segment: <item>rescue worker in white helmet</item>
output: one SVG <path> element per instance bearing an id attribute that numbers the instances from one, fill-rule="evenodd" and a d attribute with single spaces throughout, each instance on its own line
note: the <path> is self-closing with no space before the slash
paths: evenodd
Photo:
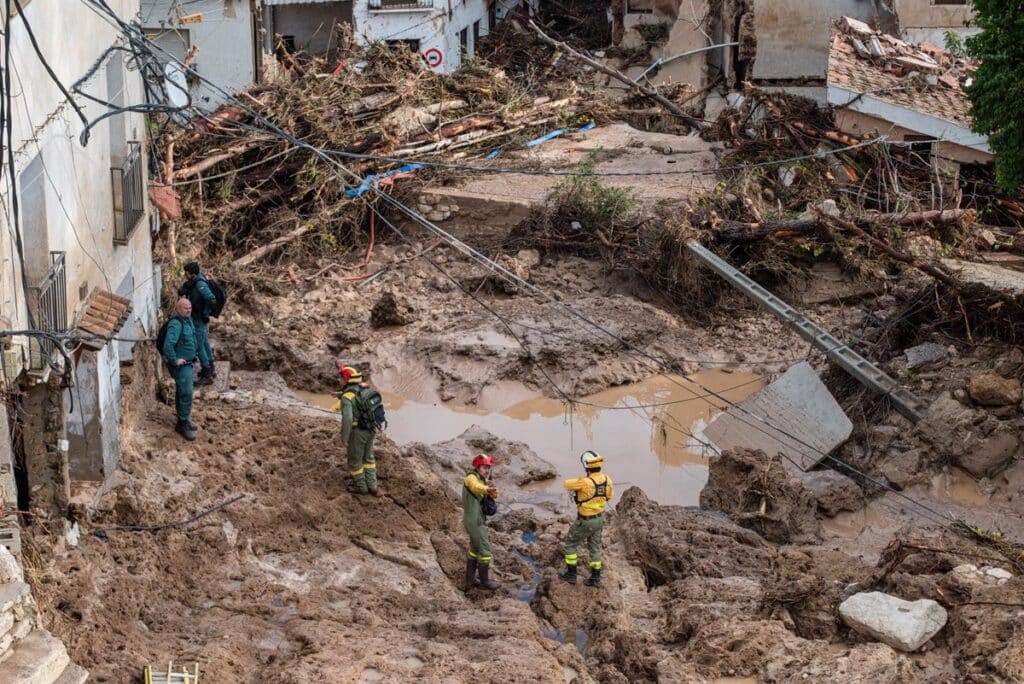
<path id="1" fill-rule="evenodd" d="M 572 493 L 574 502 L 577 506 L 577 519 L 570 527 L 563 547 L 566 569 L 559 574 L 559 578 L 574 585 L 577 581 L 578 547 L 585 542 L 588 546 L 590 574 L 584 583 L 589 586 L 600 587 L 602 565 L 601 558 L 601 540 L 602 530 L 605 520 L 605 508 L 613 496 L 613 484 L 611 478 L 602 472 L 603 457 L 595 451 L 585 451 L 580 458 L 586 472 L 586 476 L 565 481 L 564 487 Z"/>
<path id="2" fill-rule="evenodd" d="M 495 501 L 499 492 L 489 481 L 491 470 L 494 465 L 494 458 L 485 454 L 477 454 L 472 461 L 473 470 L 464 478 L 462 502 L 464 526 L 470 538 L 465 580 L 465 592 L 476 586 L 489 590 L 498 589 L 501 584 L 489 578 L 489 573 L 493 556 L 486 525 L 486 517 L 495 513 L 497 509 Z M 473 577 L 478 573 L 478 578 Z"/>

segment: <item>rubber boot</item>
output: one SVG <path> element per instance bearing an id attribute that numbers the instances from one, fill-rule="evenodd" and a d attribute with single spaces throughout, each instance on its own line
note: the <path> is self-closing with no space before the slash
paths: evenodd
<path id="1" fill-rule="evenodd" d="M 577 582 L 577 566 L 567 566 L 565 570 L 557 576 L 562 580 L 570 584 L 575 585 Z"/>
<path id="2" fill-rule="evenodd" d="M 472 558 L 468 558 L 467 562 L 464 587 L 464 591 L 468 593 L 470 589 L 477 585 L 477 581 L 475 576 L 477 572 L 478 563 L 477 559 Z"/>
<path id="3" fill-rule="evenodd" d="M 213 378 L 212 369 L 208 368 L 202 368 L 199 376 L 195 383 L 196 386 L 201 386 L 212 385 L 214 381 Z"/>
<path id="4" fill-rule="evenodd" d="M 189 441 L 193 441 L 195 438 L 195 434 L 188 421 L 178 420 L 175 430 L 184 438 Z"/>
<path id="5" fill-rule="evenodd" d="M 587 586 L 596 587 L 600 587 L 601 581 L 601 569 L 592 569 L 590 575 L 583 583 Z"/>
<path id="6" fill-rule="evenodd" d="M 481 588 L 489 590 L 495 590 L 500 587 L 500 583 L 489 579 L 490 563 L 478 563 L 479 585 Z"/>

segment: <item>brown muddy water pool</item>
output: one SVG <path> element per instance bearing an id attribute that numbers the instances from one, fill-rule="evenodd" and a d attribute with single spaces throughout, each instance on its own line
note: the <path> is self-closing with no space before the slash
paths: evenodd
<path id="1" fill-rule="evenodd" d="M 403 391 L 405 383 L 385 377 L 380 387 L 388 414 L 387 436 L 400 446 L 416 442 L 431 444 L 450 440 L 475 424 L 502 438 L 526 443 L 537 455 L 557 467 L 559 478 L 526 486 L 532 490 L 561 492 L 561 478 L 581 475 L 579 455 L 590 448 L 605 456 L 605 468 L 621 491 L 634 484 L 659 503 L 696 506 L 708 476 L 707 460 L 717 452 L 702 434 L 705 428 L 723 409 L 725 403 L 699 387 L 707 387 L 731 401 L 739 401 L 765 386 L 767 380 L 750 372 L 715 369 L 692 375 L 692 380 L 672 375 L 655 376 L 638 383 L 616 387 L 582 399 L 570 409 L 561 401 L 533 394 L 513 383 L 488 389 L 481 402 L 486 408 L 433 401 L 422 391 Z M 298 397 L 311 405 L 331 409 L 337 404 L 335 396 L 296 391 Z"/>

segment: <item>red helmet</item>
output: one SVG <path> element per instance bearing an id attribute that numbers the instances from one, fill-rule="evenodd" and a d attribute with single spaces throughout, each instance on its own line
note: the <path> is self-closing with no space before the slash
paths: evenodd
<path id="1" fill-rule="evenodd" d="M 356 368 L 347 365 L 339 364 L 338 369 L 345 383 L 356 381 L 357 382 L 362 380 L 362 375 Z"/>
<path id="2" fill-rule="evenodd" d="M 478 468 L 482 465 L 493 466 L 494 464 L 494 460 L 491 456 L 484 454 L 479 454 L 473 458 L 472 465 L 474 469 Z"/>

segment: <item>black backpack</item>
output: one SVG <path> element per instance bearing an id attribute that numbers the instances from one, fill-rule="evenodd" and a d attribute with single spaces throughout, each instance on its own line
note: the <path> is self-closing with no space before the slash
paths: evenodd
<path id="1" fill-rule="evenodd" d="M 212 317 L 219 318 L 227 301 L 227 294 L 223 284 L 216 280 L 207 277 L 203 277 L 209 287 L 213 295 L 215 300 L 212 305 L 204 305 L 203 317 L 207 318 Z M 195 285 L 194 281 L 188 280 L 179 289 L 179 295 L 185 296 L 190 298 Z"/>
<path id="2" fill-rule="evenodd" d="M 164 344 L 166 340 L 170 320 L 181 319 L 181 316 L 173 316 L 163 322 L 157 333 L 156 342 L 157 351 L 161 358 L 163 358 L 168 367 L 173 373 L 176 367 L 164 357 L 163 350 Z"/>
<path id="3" fill-rule="evenodd" d="M 387 421 L 382 397 L 376 389 L 366 386 L 358 389 L 353 403 L 359 428 L 373 432 L 380 431 L 387 428 Z"/>
<path id="4" fill-rule="evenodd" d="M 215 298 L 215 302 L 212 306 L 208 308 L 207 315 L 215 318 L 219 318 L 223 310 L 227 300 L 227 294 L 225 288 L 219 281 L 207 278 L 207 282 Z"/>

